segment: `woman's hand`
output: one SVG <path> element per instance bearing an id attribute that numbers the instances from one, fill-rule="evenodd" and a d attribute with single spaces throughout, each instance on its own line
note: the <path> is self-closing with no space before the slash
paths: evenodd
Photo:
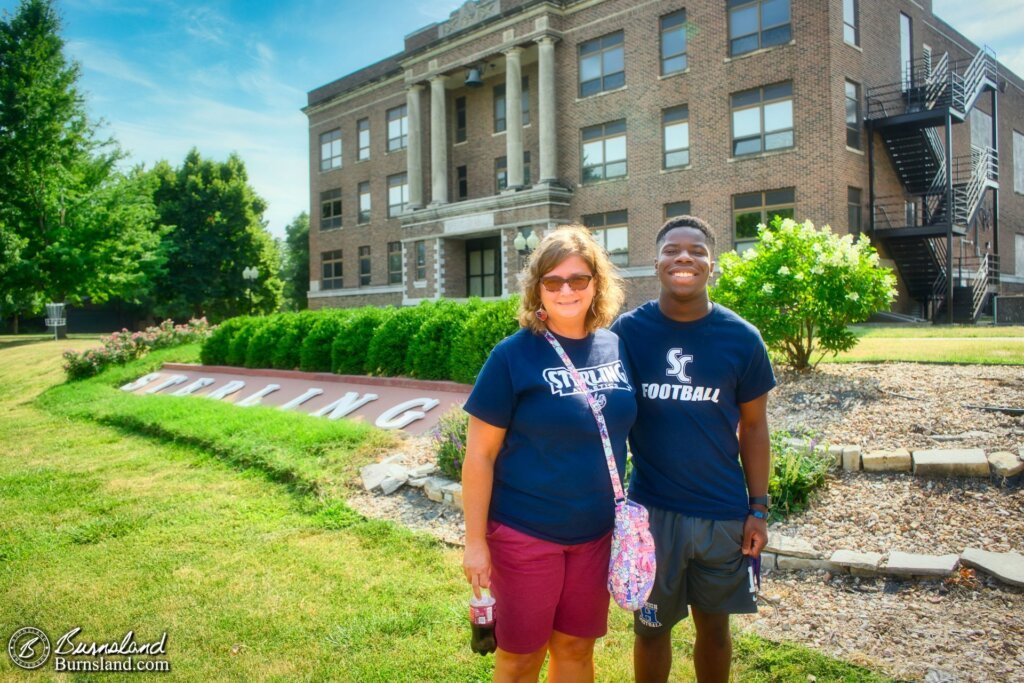
<path id="1" fill-rule="evenodd" d="M 486 541 L 469 542 L 468 539 L 464 550 L 463 567 L 467 581 L 471 583 L 475 597 L 481 598 L 481 588 L 490 588 L 490 572 L 491 568 L 490 553 Z"/>

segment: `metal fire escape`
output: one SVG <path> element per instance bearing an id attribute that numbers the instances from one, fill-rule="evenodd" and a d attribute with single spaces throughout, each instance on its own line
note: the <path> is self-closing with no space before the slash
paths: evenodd
<path id="1" fill-rule="evenodd" d="M 997 66 L 992 51 L 985 47 L 969 60 L 952 63 L 946 53 L 934 65 L 921 59 L 907 65 L 906 76 L 898 83 L 869 88 L 866 92 L 872 234 L 895 262 L 911 297 L 919 303 L 922 314 L 936 322 L 974 322 L 998 283 L 998 151 Z M 970 156 L 953 157 L 953 125 L 964 121 L 985 91 L 991 92 L 992 147 L 972 147 Z M 872 145 L 876 132 L 882 139 L 904 190 L 900 196 L 875 197 L 876 162 Z M 992 190 L 992 212 L 982 209 L 987 191 Z M 979 232 L 991 228 L 992 240 L 983 244 Z"/>

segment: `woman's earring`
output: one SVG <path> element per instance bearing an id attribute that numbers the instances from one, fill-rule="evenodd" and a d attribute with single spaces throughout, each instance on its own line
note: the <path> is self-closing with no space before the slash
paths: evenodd
<path id="1" fill-rule="evenodd" d="M 536 318 L 542 322 L 546 321 L 548 317 L 547 312 L 542 308 L 538 308 L 535 313 Z"/>

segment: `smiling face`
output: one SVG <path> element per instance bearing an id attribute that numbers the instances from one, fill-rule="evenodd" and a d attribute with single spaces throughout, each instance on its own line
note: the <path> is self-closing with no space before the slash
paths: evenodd
<path id="1" fill-rule="evenodd" d="M 665 234 L 659 248 L 655 266 L 663 292 L 680 302 L 697 298 L 706 299 L 707 293 L 707 284 L 714 264 L 706 237 L 701 230 L 690 227 L 679 227 L 671 230 Z"/>
<path id="2" fill-rule="evenodd" d="M 543 285 L 538 284 L 541 301 L 548 315 L 547 325 L 555 332 L 564 336 L 576 336 L 581 331 L 585 331 L 586 317 L 595 295 L 595 283 L 592 279 L 584 290 L 575 291 L 566 283 L 556 292 L 548 292 Z M 584 259 L 577 255 L 572 255 L 543 275 L 567 278 L 578 275 L 586 275 L 593 276 L 593 272 Z"/>

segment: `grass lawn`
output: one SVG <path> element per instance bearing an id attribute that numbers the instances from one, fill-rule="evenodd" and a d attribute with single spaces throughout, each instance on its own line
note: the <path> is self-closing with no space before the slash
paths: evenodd
<path id="1" fill-rule="evenodd" d="M 0 337 L 0 583 L 0 638 L 4 642 L 17 627 L 35 624 L 55 639 L 75 626 L 83 628 L 79 641 L 111 641 L 134 629 L 139 641 L 154 640 L 167 630 L 171 672 L 160 680 L 205 681 L 489 681 L 493 660 L 470 653 L 460 551 L 391 524 L 366 520 L 344 505 L 345 479 L 388 440 L 374 430 L 267 410 L 235 408 L 196 400 L 128 396 L 113 388 L 162 359 L 195 357 L 195 347 L 168 350 L 88 381 L 62 386 L 60 351 L 95 345 L 93 338 L 24 343 Z M 750 681 L 880 681 L 886 678 L 804 649 L 737 634 L 735 681 Z M 615 608 L 609 636 L 599 642 L 596 658 L 599 681 L 632 681 L 629 619 Z M 57 676 L 51 664 L 32 674 L 19 671 L 6 655 L 0 657 L 0 678 L 7 680 L 86 680 L 85 675 Z M 688 625 L 680 629 L 673 681 L 692 681 Z M 135 681 L 139 674 L 89 675 L 88 679 Z"/>
<path id="2" fill-rule="evenodd" d="M 951 326 L 894 326 L 860 325 L 853 328 L 859 339 L 857 345 L 851 351 L 839 354 L 835 359 L 827 358 L 821 362 L 870 362 L 889 361 L 966 364 L 1024 365 L 1024 327 L 1017 326 L 995 327 Z"/>

